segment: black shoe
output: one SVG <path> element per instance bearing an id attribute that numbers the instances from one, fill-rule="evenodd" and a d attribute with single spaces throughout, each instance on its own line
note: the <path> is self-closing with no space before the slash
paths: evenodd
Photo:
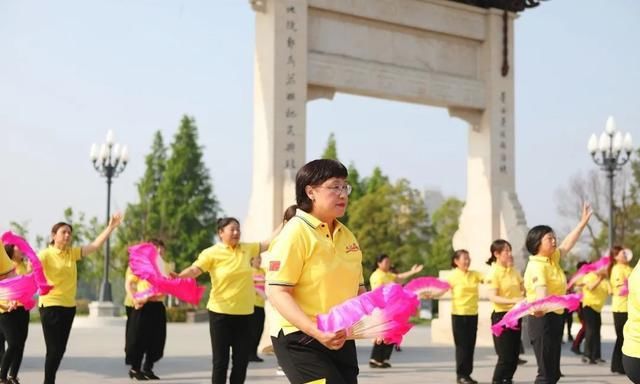
<path id="1" fill-rule="evenodd" d="M 607 362 L 603 359 L 599 358 L 597 360 L 596 358 L 596 363 L 600 364 L 604 364 Z"/>
<path id="2" fill-rule="evenodd" d="M 11 377 L 5 382 L 8 384 L 20 384 L 19 380 L 17 378 Z"/>
<path id="3" fill-rule="evenodd" d="M 384 368 L 383 365 L 383 363 L 373 360 L 370 360 L 369 363 L 370 368 Z"/>
<path id="4" fill-rule="evenodd" d="M 398 352 L 402 352 L 402 348 L 398 345 L 395 346 L 395 351 Z"/>
<path id="5" fill-rule="evenodd" d="M 596 361 L 589 358 L 585 356 L 583 356 L 581 360 L 584 363 L 591 365 L 597 364 L 597 362 Z"/>
<path id="6" fill-rule="evenodd" d="M 390 368 L 392 367 L 390 363 L 386 362 L 383 362 L 381 366 L 381 368 Z"/>
<path id="7" fill-rule="evenodd" d="M 265 361 L 261 358 L 257 356 L 252 356 L 249 358 L 249 362 L 262 362 Z"/>
<path id="8" fill-rule="evenodd" d="M 518 359 L 517 365 L 523 365 L 527 363 L 527 360 L 526 360 L 519 358 Z"/>
<path id="9" fill-rule="evenodd" d="M 572 352 L 577 355 L 581 355 L 582 354 L 580 350 L 579 349 L 579 348 L 572 346 L 571 349 Z"/>
<path id="10" fill-rule="evenodd" d="M 143 381 L 144 381 L 148 380 L 146 376 L 140 371 L 135 371 L 137 370 L 130 369 L 128 373 L 129 377 L 134 380 Z"/>
<path id="11" fill-rule="evenodd" d="M 457 383 L 460 384 L 477 384 L 479 383 L 470 377 L 461 377 L 457 379 Z"/>
<path id="12" fill-rule="evenodd" d="M 160 380 L 160 378 L 151 370 L 145 370 L 147 371 L 142 371 L 142 373 L 146 378 L 148 380 Z"/>

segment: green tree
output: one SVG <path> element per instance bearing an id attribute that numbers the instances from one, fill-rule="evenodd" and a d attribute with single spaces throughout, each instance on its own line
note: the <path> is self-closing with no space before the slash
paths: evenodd
<path id="1" fill-rule="evenodd" d="M 456 198 L 449 198 L 432 214 L 432 218 L 433 237 L 424 271 L 428 275 L 437 276 L 439 271 L 445 269 L 449 269 L 451 256 L 454 250 L 452 244 L 452 239 L 459 226 L 459 218 L 461 214 L 464 203 Z"/>
<path id="2" fill-rule="evenodd" d="M 211 245 L 215 234 L 215 226 L 219 210 L 218 203 L 214 195 L 213 188 L 208 170 L 203 162 L 202 148 L 198 143 L 198 133 L 194 119 L 184 115 L 171 147 L 171 154 L 167 161 L 157 193 L 158 208 L 163 222 L 161 235 L 167 241 L 167 256 L 176 262 L 176 267 L 181 268 L 192 263 L 194 259 L 201 250 Z"/>
<path id="3" fill-rule="evenodd" d="M 395 266 L 402 270 L 408 269 L 412 264 L 423 264 L 426 260 L 431 233 L 431 228 L 424 202 L 419 192 L 411 188 L 407 180 L 400 180 L 392 185 L 378 168 L 369 180 L 370 191 L 351 204 L 349 222 L 350 228 L 355 234 L 363 253 L 363 261 L 366 280 L 375 267 L 375 259 L 378 254 L 385 253 L 391 256 Z"/>
<path id="4" fill-rule="evenodd" d="M 337 146 L 335 137 L 334 133 L 331 133 L 328 140 L 327 145 L 321 157 L 323 159 L 340 160 L 338 159 L 337 150 Z"/>
<path id="5" fill-rule="evenodd" d="M 134 243 L 147 240 L 152 237 L 163 237 L 166 232 L 164 227 L 165 221 L 160 213 L 158 191 L 165 171 L 167 159 L 167 150 L 161 133 L 157 131 L 154 135 L 150 153 L 145 157 L 145 173 L 137 184 L 138 202 L 128 204 L 123 223 L 117 233 L 118 245 L 118 254 L 126 257 L 126 247 Z"/>

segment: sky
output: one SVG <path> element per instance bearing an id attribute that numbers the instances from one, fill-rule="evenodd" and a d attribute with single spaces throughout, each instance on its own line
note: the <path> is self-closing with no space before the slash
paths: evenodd
<path id="1" fill-rule="evenodd" d="M 154 131 L 161 131 L 167 143 L 173 139 L 183 113 L 195 118 L 199 131 L 199 139 L 204 148 L 204 160 L 211 173 L 215 193 L 225 214 L 246 218 L 251 187 L 252 150 L 254 14 L 246 0 L 94 0 L 59 0 L 51 3 L 32 0 L 0 0 L 0 168 L 4 185 L 0 197 L 0 230 L 7 230 L 11 220 L 26 224 L 32 236 L 45 235 L 69 206 L 90 216 L 104 217 L 106 209 L 106 182 L 93 168 L 88 155 L 92 143 L 102 143 L 108 130 L 113 130 L 117 141 L 129 146 L 130 162 L 112 186 L 112 209 L 121 210 L 137 199 L 136 184 L 144 172 L 144 157 L 149 151 Z M 636 49 L 640 33 L 640 2 L 636 0 L 551 0 L 520 15 L 515 27 L 516 144 L 516 190 L 530 226 L 543 223 L 558 227 L 567 224 L 557 213 L 557 191 L 567 186 L 570 178 L 595 168 L 585 148 L 590 134 L 602 132 L 608 115 L 615 116 L 619 130 L 629 131 L 640 144 L 640 50 Z M 319 158 L 331 132 L 335 133 L 339 157 L 344 163 L 354 163 L 362 175 L 368 175 L 376 165 L 393 179 L 407 178 L 416 189 L 439 189 L 443 194 L 464 199 L 466 191 L 467 126 L 460 120 L 449 117 L 445 109 L 339 94 L 332 101 L 320 100 L 307 104 L 307 159 Z"/>

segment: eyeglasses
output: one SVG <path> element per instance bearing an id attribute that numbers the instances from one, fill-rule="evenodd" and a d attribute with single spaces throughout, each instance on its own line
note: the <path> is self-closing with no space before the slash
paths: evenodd
<path id="1" fill-rule="evenodd" d="M 318 188 L 322 188 L 330 190 L 332 193 L 338 196 L 344 193 L 348 196 L 349 196 L 352 191 L 352 187 L 349 183 L 344 185 L 339 185 L 327 187 L 328 186 L 318 186 Z"/>

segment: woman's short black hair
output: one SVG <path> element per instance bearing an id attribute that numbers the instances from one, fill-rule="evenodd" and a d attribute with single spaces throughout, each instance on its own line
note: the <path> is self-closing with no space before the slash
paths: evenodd
<path id="1" fill-rule="evenodd" d="M 491 265 L 498 259 L 495 257 L 495 253 L 499 253 L 503 251 L 507 246 L 509 249 L 513 249 L 510 243 L 506 240 L 502 239 L 498 239 L 494 241 L 493 241 L 490 247 L 490 256 L 488 260 L 486 262 L 487 265 Z"/>
<path id="2" fill-rule="evenodd" d="M 52 226 L 51 233 L 52 237 L 56 234 L 59 229 L 65 226 L 69 227 L 70 231 L 73 232 L 73 228 L 71 224 L 64 222 L 58 222 Z M 54 241 L 52 238 L 49 244 L 51 245 L 54 245 Z"/>
<path id="3" fill-rule="evenodd" d="M 317 159 L 306 164 L 297 172 L 296 179 L 296 201 L 298 208 L 306 212 L 311 212 L 313 204 L 305 190 L 306 186 L 316 186 L 331 178 L 347 178 L 348 174 L 347 168 L 343 164 L 338 161 L 329 159 Z"/>
<path id="4" fill-rule="evenodd" d="M 451 266 L 452 268 L 456 268 L 457 266 L 455 263 L 455 261 L 459 259 L 462 255 L 462 254 L 466 254 L 469 255 L 469 252 L 465 249 L 459 249 L 455 251 L 454 252 L 451 258 Z"/>
<path id="5" fill-rule="evenodd" d="M 379 254 L 376 258 L 376 263 L 378 264 L 384 261 L 384 259 L 386 259 L 390 257 L 386 254 Z"/>
<path id="6" fill-rule="evenodd" d="M 555 232 L 550 226 L 544 225 L 539 225 L 530 229 L 527 235 L 525 244 L 527 249 L 530 254 L 534 255 L 538 254 L 539 249 L 542 239 L 546 234 Z"/>
<path id="7" fill-rule="evenodd" d="M 12 259 L 14 254 L 15 246 L 14 244 L 5 244 L 4 247 L 5 251 L 9 257 L 10 258 Z"/>
<path id="8" fill-rule="evenodd" d="M 232 217 L 225 217 L 217 220 L 217 231 L 219 232 L 223 230 L 226 226 L 232 223 L 237 223 L 235 224 L 240 225 L 239 221 L 236 218 Z"/>

